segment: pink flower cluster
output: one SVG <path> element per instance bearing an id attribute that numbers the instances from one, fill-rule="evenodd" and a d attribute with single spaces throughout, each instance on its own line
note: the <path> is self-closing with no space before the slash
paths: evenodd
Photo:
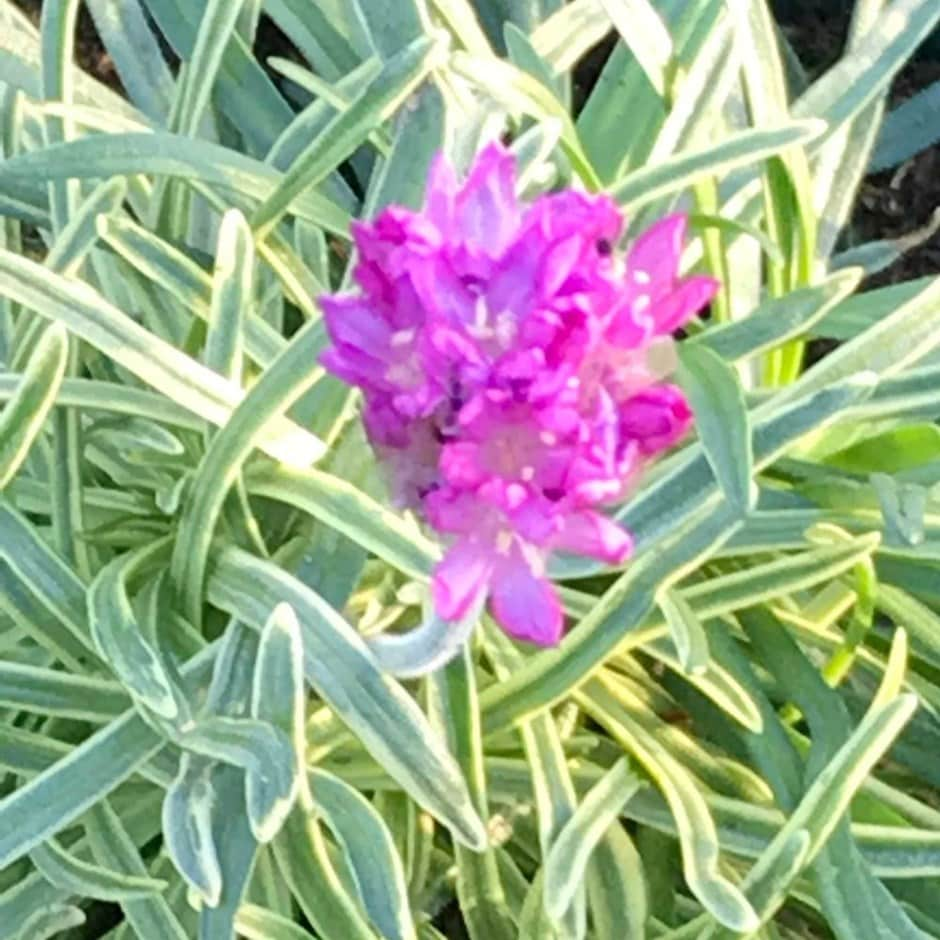
<path id="1" fill-rule="evenodd" d="M 543 572 L 548 555 L 557 549 L 619 564 L 631 553 L 631 536 L 598 508 L 622 500 L 645 462 L 677 441 L 688 429 L 692 415 L 679 388 L 661 381 L 674 365 L 671 334 L 711 300 L 717 282 L 701 275 L 680 279 L 678 271 L 687 220 L 680 214 L 663 219 L 638 237 L 623 257 L 616 251 L 624 221 L 610 198 L 569 190 L 546 195 L 525 206 L 516 198 L 514 157 L 497 143 L 482 151 L 462 185 L 444 158 L 435 161 L 421 213 L 394 207 L 355 228 L 357 292 L 321 299 L 332 346 L 323 357 L 327 369 L 363 390 L 366 431 L 388 470 L 395 498 L 448 538 L 449 549 L 433 574 L 433 595 L 437 612 L 446 619 L 461 619 L 488 596 L 492 616 L 514 637 L 546 645 L 558 642 L 564 625 L 561 604 Z"/>

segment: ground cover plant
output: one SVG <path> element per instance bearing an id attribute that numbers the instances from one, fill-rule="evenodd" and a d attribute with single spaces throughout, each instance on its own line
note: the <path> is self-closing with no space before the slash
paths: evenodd
<path id="1" fill-rule="evenodd" d="M 940 537 L 935 490 L 940 480 L 940 277 L 870 288 L 866 282 L 929 232 L 861 242 L 848 220 L 867 169 L 895 167 L 936 140 L 935 87 L 885 116 L 891 80 L 940 20 L 936 0 L 857 0 L 840 61 L 811 80 L 762 0 L 267 0 L 87 0 L 124 95 L 72 68 L 77 1 L 45 0 L 38 31 L 10 0 L 0 6 L 0 940 L 109 937 L 295 940 L 828 938 L 940 938 Z M 556 409 L 561 374 L 612 400 L 615 416 L 587 443 L 615 461 L 563 491 L 539 477 L 586 398 Z M 554 430 L 518 441 L 534 427 L 532 354 Z M 430 336 L 459 298 L 477 332 Z M 289 55 L 258 60 L 254 51 L 263 14 Z M 529 327 L 521 308 L 558 311 L 564 339 Z M 467 375 L 487 394 L 511 344 L 517 354 L 471 417 Z M 542 463 L 492 467 L 487 445 L 499 439 L 497 454 L 538 454 Z M 536 480 L 547 503 L 522 519 L 516 495 Z M 587 84 L 573 77 L 589 52 L 603 65 Z M 382 225 L 409 229 L 408 253 L 392 235 L 374 236 Z M 476 553 L 493 516 L 512 522 Z M 434 355 L 399 358 L 427 339 Z"/>

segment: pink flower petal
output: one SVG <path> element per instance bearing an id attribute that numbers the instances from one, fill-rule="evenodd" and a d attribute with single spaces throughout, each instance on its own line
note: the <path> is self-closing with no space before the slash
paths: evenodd
<path id="1" fill-rule="evenodd" d="M 443 153 L 436 156 L 431 165 L 425 203 L 425 212 L 427 216 L 445 236 L 449 233 L 453 222 L 455 197 L 457 190 L 457 180 L 452 166 Z"/>
<path id="2" fill-rule="evenodd" d="M 483 446 L 473 441 L 456 441 L 443 447 L 440 460 L 440 469 L 445 479 L 454 486 L 475 488 L 482 484 L 490 475 L 484 464 Z"/>
<path id="3" fill-rule="evenodd" d="M 629 533 L 613 520 L 601 513 L 592 511 L 577 512 L 564 516 L 563 528 L 555 543 L 558 548 L 578 554 L 595 558 L 613 564 L 622 563 L 633 551 L 633 540 Z"/>
<path id="4" fill-rule="evenodd" d="M 464 238 L 478 247 L 491 257 L 497 257 L 503 253 L 518 230 L 521 213 L 515 194 L 515 156 L 499 143 L 491 143 L 480 153 L 465 183 L 457 195 L 456 206 L 457 223 Z"/>
<path id="5" fill-rule="evenodd" d="M 518 639 L 544 646 L 554 646 L 560 641 L 563 627 L 563 616 L 560 602 L 552 585 L 545 579 L 534 574 L 519 553 L 514 552 L 507 558 L 499 560 L 492 577 L 490 606 L 493 617 L 508 634 Z"/>
<path id="6" fill-rule="evenodd" d="M 718 290 L 719 282 L 709 276 L 693 276 L 684 280 L 669 294 L 655 302 L 651 311 L 657 334 L 662 335 L 670 334 L 682 326 L 708 304 Z"/>
<path id="7" fill-rule="evenodd" d="M 360 297 L 349 295 L 324 297 L 320 301 L 327 329 L 334 343 L 369 351 L 378 358 L 383 357 L 375 354 L 387 348 L 392 332 L 387 321 L 368 301 Z"/>
<path id="8" fill-rule="evenodd" d="M 643 454 L 650 455 L 671 447 L 683 437 L 691 425 L 693 415 L 681 390 L 677 386 L 665 385 L 645 390 L 626 401 L 621 409 L 621 429 L 626 436 L 636 441 Z"/>
<path id="9" fill-rule="evenodd" d="M 432 595 L 436 611 L 446 620 L 458 620 L 465 616 L 481 598 L 487 587 L 493 571 L 493 554 L 487 547 L 472 539 L 463 539 L 456 542 L 434 569 L 432 584 Z"/>
<path id="10" fill-rule="evenodd" d="M 630 282 L 640 287 L 644 285 L 669 285 L 677 278 L 688 218 L 683 214 L 674 214 L 659 221 L 641 233 L 631 246 L 627 258 L 627 276 Z"/>

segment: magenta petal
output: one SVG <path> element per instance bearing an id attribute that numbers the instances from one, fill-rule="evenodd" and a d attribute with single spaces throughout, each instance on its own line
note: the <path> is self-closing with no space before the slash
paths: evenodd
<path id="1" fill-rule="evenodd" d="M 546 254 L 543 261 L 541 277 L 541 292 L 543 296 L 549 296 L 557 292 L 573 270 L 581 255 L 583 244 L 583 239 L 576 235 L 562 240 L 555 244 Z"/>
<path id="2" fill-rule="evenodd" d="M 632 302 L 623 305 L 613 319 L 607 332 L 606 337 L 610 343 L 622 349 L 636 349 L 648 343 L 654 333 L 655 325 L 648 309 L 644 312 L 635 310 Z"/>
<path id="3" fill-rule="evenodd" d="M 679 265 L 686 231 L 687 219 L 684 214 L 674 214 L 659 221 L 641 233 L 631 246 L 627 259 L 628 276 L 635 284 L 668 285 L 678 276 Z"/>
<path id="4" fill-rule="evenodd" d="M 446 237 L 453 219 L 455 197 L 457 189 L 457 180 L 453 168 L 444 154 L 440 153 L 436 156 L 431 165 L 425 203 L 425 212 L 428 217 Z"/>
<path id="5" fill-rule="evenodd" d="M 493 617 L 508 634 L 518 639 L 544 646 L 556 646 L 562 635 L 563 619 L 561 604 L 553 587 L 547 580 L 534 574 L 519 553 L 513 553 L 509 558 L 500 558 L 492 579 L 490 605 Z"/>
<path id="6" fill-rule="evenodd" d="M 324 369 L 347 382 L 360 386 L 365 390 L 371 390 L 375 388 L 381 378 L 384 365 L 375 359 L 347 346 L 338 347 L 334 346 L 324 351 L 320 358 L 320 362 Z"/>
<path id="7" fill-rule="evenodd" d="M 421 260 L 413 264 L 410 271 L 410 276 L 416 295 L 424 309 L 432 316 L 449 323 L 463 323 L 472 321 L 475 312 L 477 297 L 464 283 L 444 257 L 437 256 L 426 260 Z"/>
<path id="8" fill-rule="evenodd" d="M 684 280 L 669 294 L 655 302 L 651 312 L 655 325 L 656 333 L 660 335 L 670 334 L 683 325 L 710 302 L 720 286 L 718 281 L 708 276 L 693 276 Z"/>
<path id="9" fill-rule="evenodd" d="M 621 429 L 625 436 L 635 440 L 643 453 L 650 455 L 670 447 L 684 436 L 692 422 L 692 413 L 681 390 L 677 386 L 665 385 L 650 388 L 632 397 L 621 407 Z"/>
<path id="10" fill-rule="evenodd" d="M 481 445 L 471 441 L 458 441 L 444 446 L 439 463 L 441 472 L 447 481 L 455 486 L 476 487 L 483 483 L 488 474 L 483 464 L 483 457 Z"/>
<path id="11" fill-rule="evenodd" d="M 334 343 L 368 351 L 378 358 L 383 358 L 383 354 L 389 343 L 391 331 L 387 322 L 374 308 L 370 303 L 362 298 L 353 296 L 323 296 L 320 301 L 328 331 Z"/>
<path id="12" fill-rule="evenodd" d="M 493 555 L 487 546 L 470 539 L 464 539 L 456 542 L 434 569 L 432 584 L 432 595 L 435 608 L 440 616 L 446 620 L 460 620 L 479 602 L 488 585 L 493 569 Z"/>
<path id="13" fill-rule="evenodd" d="M 498 142 L 489 145 L 479 154 L 467 180 L 457 196 L 457 220 L 462 236 L 492 257 L 497 257 L 504 251 L 518 230 L 521 211 L 515 195 L 515 156 Z"/>
<path id="14" fill-rule="evenodd" d="M 601 513 L 592 511 L 584 511 L 565 516 L 563 529 L 557 540 L 557 547 L 576 554 L 588 556 L 613 564 L 622 563 L 633 551 L 633 539 L 627 531 L 613 520 Z"/>

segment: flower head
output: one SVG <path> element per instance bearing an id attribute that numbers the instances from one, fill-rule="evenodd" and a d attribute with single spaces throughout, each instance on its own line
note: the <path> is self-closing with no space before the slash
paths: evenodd
<path id="1" fill-rule="evenodd" d="M 500 144 L 484 148 L 462 185 L 442 156 L 434 162 L 422 212 L 393 207 L 355 229 L 358 291 L 321 300 L 332 346 L 323 357 L 327 369 L 363 390 L 365 429 L 387 469 L 396 501 L 413 509 L 449 542 L 447 553 L 434 572 L 432 591 L 437 610 L 446 619 L 460 619 L 488 596 L 492 616 L 514 637 L 546 645 L 558 642 L 564 625 L 559 600 L 544 571 L 550 553 L 561 550 L 620 564 L 631 553 L 631 536 L 601 509 L 624 498 L 647 461 L 682 438 L 692 414 L 679 388 L 662 382 L 676 364 L 670 335 L 709 302 L 717 286 L 711 278 L 678 275 L 687 222 L 682 214 L 668 217 L 641 234 L 622 256 L 617 249 L 624 223 L 610 198 L 567 189 L 521 205 L 515 194 L 515 159 Z"/>

